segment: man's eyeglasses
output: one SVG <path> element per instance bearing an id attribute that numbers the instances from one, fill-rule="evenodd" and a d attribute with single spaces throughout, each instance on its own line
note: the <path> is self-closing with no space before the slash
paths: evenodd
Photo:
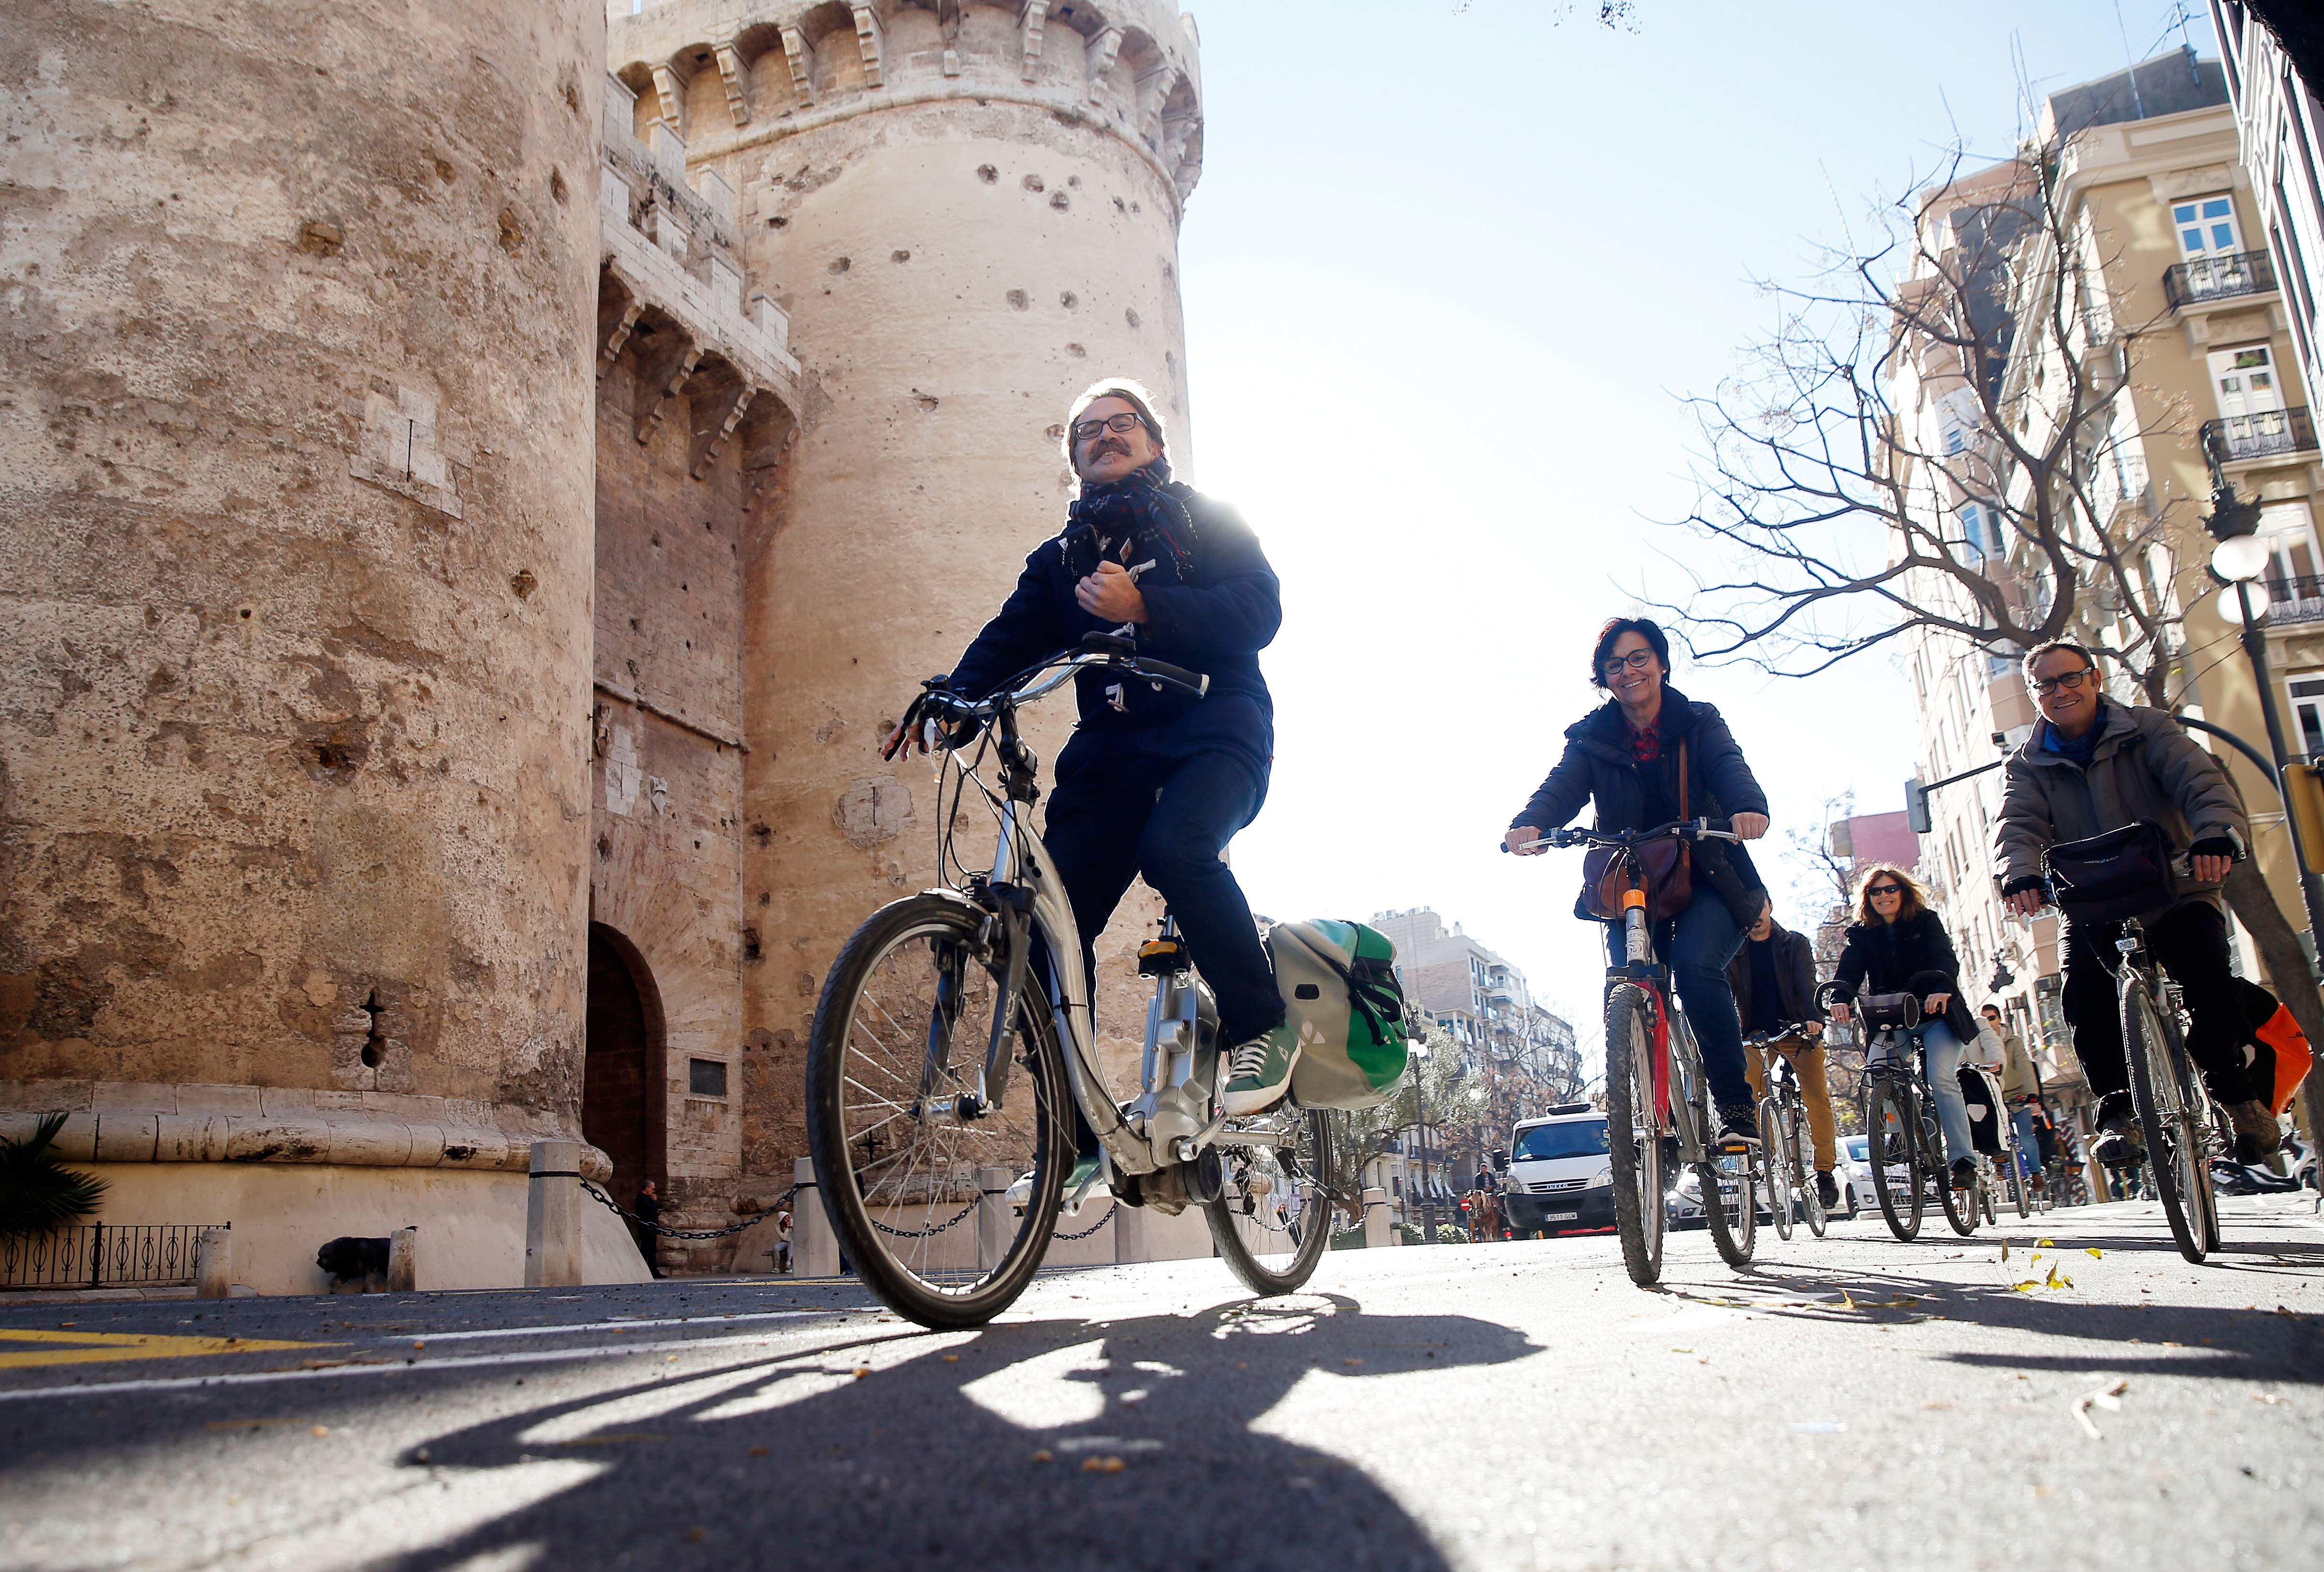
<path id="1" fill-rule="evenodd" d="M 1103 418 L 1094 418 L 1074 422 L 1071 428 L 1072 438 L 1077 441 L 1087 440 L 1108 430 L 1117 434 L 1125 433 L 1135 427 L 1146 424 L 1137 413 L 1125 411 Z"/>
<path id="2" fill-rule="evenodd" d="M 1868 887 L 1867 893 L 1870 896 L 1878 897 L 1902 894 L 1902 887 L 1893 883 Z"/>
<path id="3" fill-rule="evenodd" d="M 2078 670 L 2046 679 L 2036 679 L 2030 680 L 2029 685 L 2038 696 L 2049 696 L 2061 688 L 2079 689 L 2086 680 L 2095 675 L 2095 667 L 2086 667 Z"/>
<path id="4" fill-rule="evenodd" d="M 1646 670 L 1658 659 L 1651 648 L 1633 652 L 1627 656 L 1611 656 L 1601 661 L 1601 670 L 1608 676 L 1618 675 L 1626 666 L 1632 670 Z"/>

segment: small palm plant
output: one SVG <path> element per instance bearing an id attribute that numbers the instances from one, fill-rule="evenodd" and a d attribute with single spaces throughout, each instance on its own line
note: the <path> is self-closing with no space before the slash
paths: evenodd
<path id="1" fill-rule="evenodd" d="M 42 1114 L 32 1137 L 23 1140 L 0 1139 L 0 1239 L 37 1235 L 78 1222 L 96 1209 L 108 1187 L 106 1180 L 66 1168 L 51 1146 L 69 1116 L 64 1111 Z"/>

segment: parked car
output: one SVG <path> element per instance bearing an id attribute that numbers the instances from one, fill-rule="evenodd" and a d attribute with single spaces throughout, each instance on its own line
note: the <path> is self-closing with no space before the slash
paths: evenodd
<path id="1" fill-rule="evenodd" d="M 1869 1137 L 1863 1135 L 1842 1137 L 1838 1143 L 1840 1161 L 1835 1178 L 1839 1179 L 1842 1192 L 1842 1207 L 1836 1215 L 1852 1219 L 1861 1212 L 1877 1209 L 1878 1203 L 1869 1164 Z"/>

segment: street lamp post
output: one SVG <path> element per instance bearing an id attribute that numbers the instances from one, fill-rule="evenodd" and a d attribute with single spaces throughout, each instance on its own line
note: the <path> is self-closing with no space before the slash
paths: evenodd
<path id="1" fill-rule="evenodd" d="M 2263 611 L 2256 614 L 2250 596 L 2252 583 L 2264 572 L 2271 554 L 2255 534 L 2239 533 L 2223 540 L 2211 555 L 2211 574 L 2228 587 L 2220 596 L 2222 612 L 2232 607 L 2241 628 L 2241 643 L 2251 665 L 2268 740 L 2275 786 L 2282 803 L 2312 940 L 2324 943 L 2324 888 L 2314 870 L 2290 792 L 2288 751 L 2270 676 Z M 2250 506 L 2235 504 L 2231 489 L 2224 489 L 2213 510 L 2215 524 L 2224 520 L 2230 528 L 2246 520 L 2228 509 Z"/>
<path id="2" fill-rule="evenodd" d="M 1427 1124 L 1425 1116 L 1425 1061 L 1430 1056 L 1426 1043 L 1415 1043 L 1410 1050 L 1412 1057 L 1422 1063 L 1414 1077 L 1416 1116 L 1416 1144 L 1419 1165 L 1420 1215 L 1423 1244 L 1434 1244 L 1427 1175 Z"/>

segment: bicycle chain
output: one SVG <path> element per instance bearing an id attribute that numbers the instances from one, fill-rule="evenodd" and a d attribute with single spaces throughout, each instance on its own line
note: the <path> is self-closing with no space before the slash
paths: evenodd
<path id="1" fill-rule="evenodd" d="M 765 1221 L 792 1200 L 798 1187 L 795 1184 L 773 1203 L 761 1212 L 726 1227 L 710 1230 L 680 1229 L 648 1220 L 615 1203 L 589 1180 L 581 1179 L 580 1184 L 583 1190 L 617 1216 L 658 1235 L 673 1238 L 700 1241 L 717 1239 L 737 1234 Z"/>

